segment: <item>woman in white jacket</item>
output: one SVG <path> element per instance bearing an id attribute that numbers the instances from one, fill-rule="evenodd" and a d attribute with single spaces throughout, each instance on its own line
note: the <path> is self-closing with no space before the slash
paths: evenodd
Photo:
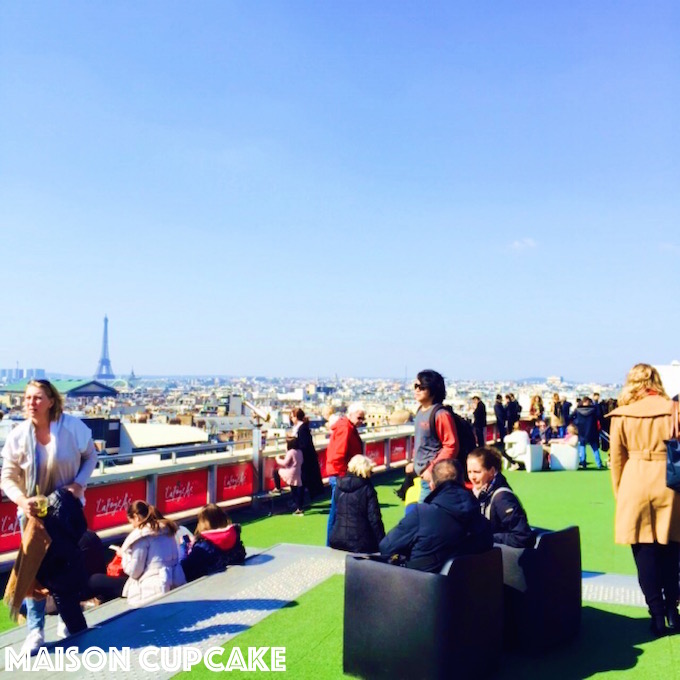
<path id="1" fill-rule="evenodd" d="M 123 593 L 131 607 L 138 607 L 186 582 L 179 560 L 179 553 L 175 537 L 178 527 L 176 523 L 167 519 L 153 506 L 139 500 L 132 503 L 126 513 L 134 528 L 128 536 L 120 549 L 123 570 L 129 577 L 124 586 Z"/>

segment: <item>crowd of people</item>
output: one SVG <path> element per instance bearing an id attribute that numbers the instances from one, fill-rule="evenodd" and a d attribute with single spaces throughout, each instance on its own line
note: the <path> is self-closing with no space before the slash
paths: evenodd
<path id="1" fill-rule="evenodd" d="M 24 607 L 28 626 L 23 651 L 34 652 L 44 644 L 45 602 L 48 594 L 61 618 L 63 635 L 73 634 L 87 628 L 80 603 L 90 597 L 103 602 L 122 595 L 135 608 L 184 583 L 246 560 L 239 526 L 218 506 L 210 503 L 200 510 L 193 535 L 143 500 L 134 501 L 126 511 L 132 529 L 111 560 L 92 558 L 99 539 L 87 527 L 83 512 L 84 492 L 97 460 L 90 432 L 79 419 L 63 413 L 62 397 L 48 380 L 29 381 L 24 398 L 27 419 L 12 431 L 2 451 L 0 486 L 17 508 L 22 534 L 22 548 L 9 580 L 5 596 L 13 617 Z M 415 417 L 413 461 L 405 467 L 416 494 L 400 522 L 386 534 L 375 488 L 371 482 L 372 462 L 365 456 L 358 429 L 365 419 L 365 407 L 355 402 L 332 428 L 326 459 L 331 491 L 326 545 L 346 551 L 373 554 L 376 558 L 436 574 L 451 557 L 484 552 L 497 544 L 503 551 L 505 585 L 514 587 L 522 581 L 521 556 L 536 540 L 524 508 L 502 472 L 502 452 L 485 444 L 486 410 L 479 397 L 474 399 L 473 428 L 479 446 L 464 452 L 454 413 L 443 404 L 447 391 L 440 373 L 429 369 L 419 372 L 413 390 L 419 407 Z M 666 440 L 671 430 L 672 404 L 654 367 L 639 363 L 631 371 L 615 408 L 585 396 L 572 413 L 568 401 L 554 394 L 548 423 L 540 396 L 533 399 L 530 412 L 535 421 L 531 438 L 544 442 L 553 434 L 576 441 L 585 462 L 585 444 L 592 446 L 598 466 L 602 466 L 598 451 L 601 432 L 609 430 L 611 474 L 616 503 L 615 542 L 630 545 L 651 617 L 651 631 L 657 636 L 680 631 L 679 599 L 680 505 L 676 492 L 666 486 Z M 323 490 L 319 464 L 304 413 L 299 409 L 292 415 L 286 454 L 277 459 L 276 485 L 286 482 L 293 490 L 294 514 L 302 514 L 305 488 L 313 498 Z M 494 409 L 499 425 L 513 430 L 506 438 L 518 432 L 521 409 L 510 393 L 503 404 L 499 394 Z"/>
<path id="2" fill-rule="evenodd" d="M 541 445 L 544 450 L 544 469 L 550 469 L 550 443 L 560 443 L 575 447 L 578 453 L 579 467 L 583 469 L 587 468 L 587 447 L 591 448 L 597 469 L 606 469 L 606 464 L 602 459 L 600 451 L 609 449 L 609 421 L 606 416 L 618 406 L 615 399 L 600 401 L 599 393 L 577 398 L 575 407 L 565 396 L 554 392 L 547 412 L 541 395 L 532 396 L 529 410 L 529 430 L 521 427 L 521 406 L 512 393 L 507 394 L 504 401 L 502 395 L 496 395 L 494 409 L 499 437 L 503 445 L 499 449 L 509 462 L 511 469 L 519 469 L 523 464 L 518 461 L 523 460 L 526 449 L 531 444 Z M 485 444 L 485 433 L 481 428 L 482 423 L 486 427 L 486 411 L 479 397 L 472 397 L 472 420 L 479 447 Z"/>
<path id="3" fill-rule="evenodd" d="M 535 419 L 533 436 L 545 441 L 551 431 L 579 448 L 581 463 L 585 464 L 585 445 L 591 445 L 599 468 L 602 464 L 598 452 L 601 431 L 609 432 L 611 472 L 616 505 L 615 542 L 631 546 L 638 573 L 638 580 L 650 613 L 652 634 L 658 636 L 680 632 L 679 598 L 680 500 L 677 493 L 666 486 L 666 441 L 671 435 L 672 404 L 654 367 L 640 363 L 630 370 L 618 403 L 600 404 L 599 396 L 581 398 L 573 412 L 567 399 L 554 394 L 549 423 L 544 420 L 545 410 L 540 396 L 532 400 L 531 414 Z M 452 412 L 441 406 L 446 395 L 443 377 L 432 369 L 420 372 L 414 385 L 415 397 L 420 405 L 414 423 L 414 461 L 405 468 L 418 492 L 417 504 L 379 542 L 376 558 L 429 572 L 438 572 L 451 557 L 482 552 L 497 544 L 503 552 L 505 586 L 522 589 L 521 554 L 532 547 L 536 539 L 523 506 L 502 473 L 502 454 L 497 448 L 484 446 L 485 409 L 478 398 L 474 398 L 473 425 L 479 446 L 466 455 L 467 485 L 458 458 L 460 442 Z M 342 461 L 349 458 L 349 445 L 335 448 L 334 511 L 329 519 L 329 535 L 342 534 L 335 547 L 356 552 L 371 552 L 383 529 L 371 482 L 364 485 L 369 502 L 337 504 L 348 470 Z M 494 408 L 502 435 L 504 426 L 519 433 L 520 408 L 513 396 L 507 394 L 505 406 L 499 394 Z M 356 444 L 350 453 L 354 460 L 361 458 Z M 336 523 L 343 531 L 333 532 Z"/>

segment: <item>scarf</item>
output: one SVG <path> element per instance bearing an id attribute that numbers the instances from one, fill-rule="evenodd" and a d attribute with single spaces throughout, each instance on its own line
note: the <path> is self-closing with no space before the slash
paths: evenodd
<path id="1" fill-rule="evenodd" d="M 16 622 L 23 599 L 37 595 L 36 590 L 40 590 L 37 584 L 36 576 L 51 542 L 51 540 L 41 520 L 31 516 L 27 519 L 22 536 L 21 545 L 7 584 L 3 599 L 9 610 L 10 618 Z"/>
<path id="2" fill-rule="evenodd" d="M 36 489 L 38 472 L 36 462 L 36 446 L 37 444 L 34 425 L 31 424 L 28 431 L 28 446 L 27 465 L 25 473 L 26 485 L 26 496 L 29 498 L 36 495 Z M 55 430 L 53 434 L 55 441 L 55 447 L 58 443 L 63 416 L 55 423 L 50 423 L 50 431 L 52 435 L 53 424 Z M 54 463 L 53 459 L 49 459 L 45 461 L 47 468 L 47 477 L 51 478 L 51 469 Z M 41 489 L 42 492 L 46 492 L 46 489 Z"/>
<path id="3" fill-rule="evenodd" d="M 492 480 L 484 487 L 479 491 L 478 499 L 482 509 L 483 514 L 487 515 L 487 509 L 489 508 L 494 492 L 499 488 L 500 482 L 500 475 L 496 474 Z"/>

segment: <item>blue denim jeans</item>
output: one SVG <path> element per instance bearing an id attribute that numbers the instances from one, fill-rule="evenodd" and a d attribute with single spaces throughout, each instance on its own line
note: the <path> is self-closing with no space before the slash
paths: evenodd
<path id="1" fill-rule="evenodd" d="M 25 598 L 24 603 L 27 612 L 26 617 L 27 631 L 38 630 L 43 630 L 45 623 L 45 617 L 46 599 L 38 600 L 31 598 Z M 20 510 L 18 513 L 21 534 L 23 535 L 25 524 L 25 517 Z"/>
<path id="2" fill-rule="evenodd" d="M 428 482 L 421 478 L 421 493 L 418 502 L 422 504 L 432 491 L 430 487 Z"/>
<path id="3" fill-rule="evenodd" d="M 327 530 L 327 538 L 326 545 L 330 547 L 330 539 L 331 531 L 335 522 L 337 511 L 335 492 L 337 481 L 337 476 L 329 476 L 329 484 L 331 488 L 331 501 L 328 519 Z"/>
<path id="4" fill-rule="evenodd" d="M 578 448 L 579 460 L 579 464 L 585 466 L 586 462 L 586 446 L 579 443 Z M 602 468 L 602 463 L 600 455 L 599 448 L 592 448 L 593 454 L 598 468 Z"/>

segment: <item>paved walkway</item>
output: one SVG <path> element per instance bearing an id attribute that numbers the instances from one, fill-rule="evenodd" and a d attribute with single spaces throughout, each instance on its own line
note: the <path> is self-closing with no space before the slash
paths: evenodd
<path id="1" fill-rule="evenodd" d="M 194 646 L 205 652 L 209 647 L 220 646 L 333 575 L 343 573 L 346 554 L 323 547 L 282 544 L 256 554 L 242 567 L 231 567 L 224 573 L 205 578 L 173 591 L 156 603 L 137 610 L 130 610 L 124 601 L 115 601 L 85 614 L 91 629 L 70 640 L 68 646 L 77 646 L 80 654 L 89 647 L 130 649 L 130 672 L 104 670 L 97 672 L 82 670 L 69 673 L 70 678 L 98 680 L 122 676 L 130 680 L 153 678 L 159 680 L 173 677 L 177 671 L 146 672 L 140 667 L 139 656 L 143 649 L 150 646 L 174 648 L 182 646 Z M 644 606 L 644 601 L 635 577 L 610 575 L 583 572 L 583 601 Z M 0 648 L 10 646 L 18 652 L 26 631 L 22 627 L 0 635 Z M 52 621 L 45 630 L 48 641 L 55 639 L 56 617 L 49 617 Z M 61 672 L 44 670 L 36 677 L 49 678 L 63 677 Z M 19 677 L 22 671 L 4 672 L 5 677 Z M 4 669 L 4 650 L 0 665 Z"/>
<path id="2" fill-rule="evenodd" d="M 647 607 L 636 576 L 617 575 L 583 571 L 582 576 L 582 596 L 584 601 L 612 604 Z"/>
<path id="3" fill-rule="evenodd" d="M 257 554 L 241 567 L 230 567 L 226 572 L 202 579 L 172 591 L 155 604 L 134 610 L 127 608 L 104 626 L 96 627 L 104 612 L 95 610 L 87 613 L 88 624 L 94 627 L 70 640 L 68 646 L 78 646 L 79 653 L 90 647 L 130 648 L 131 670 L 124 673 L 106 670 L 95 672 L 83 670 L 69 673 L 69 677 L 95 679 L 122 677 L 131 680 L 151 678 L 158 680 L 173 677 L 177 671 L 148 673 L 142 670 L 139 663 L 139 655 L 143 648 L 151 646 L 164 647 L 194 646 L 204 651 L 211 647 L 222 645 L 236 635 L 254 625 L 274 611 L 286 605 L 334 574 L 343 573 L 346 554 L 324 548 L 283 544 Z M 0 636 L 0 647 L 12 646 L 18 652 L 26 630 L 22 627 Z M 63 673 L 43 670 L 37 678 L 64 678 Z M 46 638 L 54 640 L 54 622 L 46 631 Z M 22 671 L 4 672 L 4 677 L 19 677 Z M 4 650 L 0 662 L 4 670 Z M 115 615 L 115 610 L 109 609 L 109 615 Z"/>

